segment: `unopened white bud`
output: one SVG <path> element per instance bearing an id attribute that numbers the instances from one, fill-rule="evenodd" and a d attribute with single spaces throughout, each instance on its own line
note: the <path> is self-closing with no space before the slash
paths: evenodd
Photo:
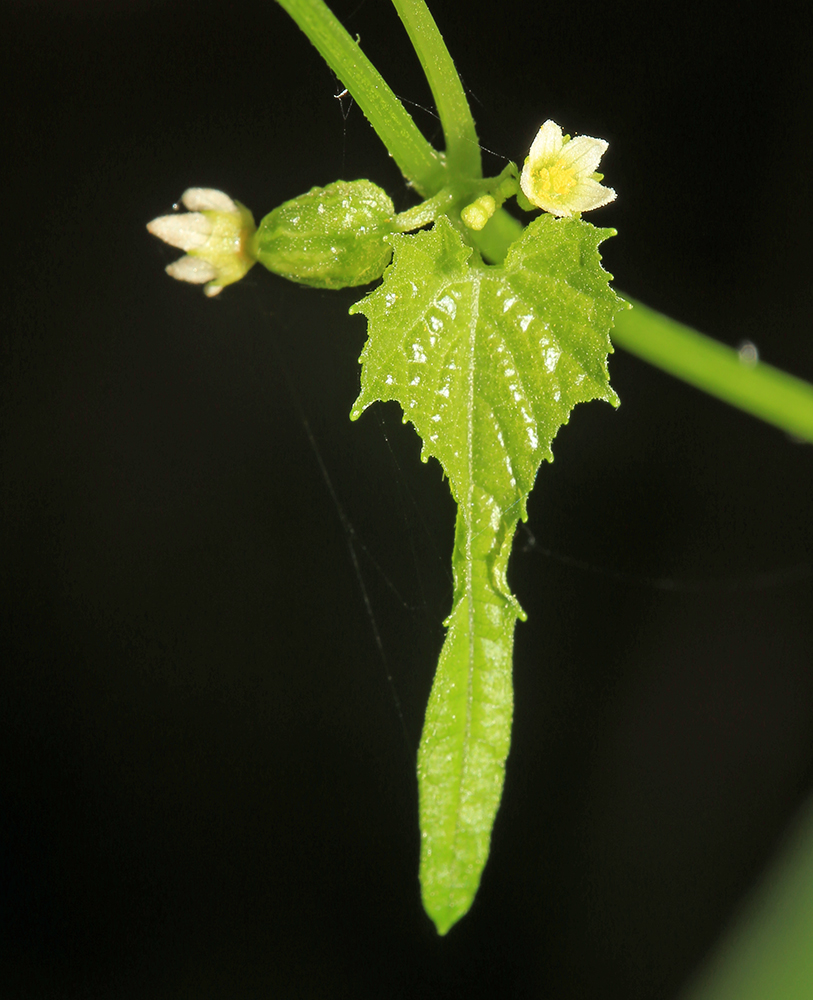
<path id="1" fill-rule="evenodd" d="M 182 204 L 191 211 L 156 218 L 147 225 L 148 231 L 170 245 L 185 251 L 187 255 L 167 266 L 166 271 L 172 278 L 196 284 L 205 284 L 205 292 L 209 297 L 218 294 L 223 287 L 242 278 L 256 261 L 248 251 L 256 228 L 250 211 L 221 191 L 204 188 L 188 188 L 181 197 Z"/>
<path id="2" fill-rule="evenodd" d="M 224 212 L 238 212 L 238 206 L 228 195 L 221 191 L 215 189 L 201 188 L 188 188 L 182 195 L 181 200 L 184 206 L 191 212 L 200 212 L 208 210 Z"/>
<path id="3" fill-rule="evenodd" d="M 212 223 L 202 214 L 198 212 L 192 212 L 159 217 L 151 221 L 147 226 L 148 231 L 170 245 L 186 252 L 205 246 L 212 232 Z"/>
<path id="4" fill-rule="evenodd" d="M 494 197 L 489 194 L 486 194 L 481 196 L 461 211 L 461 219 L 468 228 L 475 231 L 479 231 L 483 229 L 496 210 L 497 205 Z"/>
<path id="5" fill-rule="evenodd" d="M 165 267 L 166 273 L 175 279 L 201 285 L 213 280 L 217 277 L 217 272 L 213 265 L 203 259 L 187 255 Z"/>

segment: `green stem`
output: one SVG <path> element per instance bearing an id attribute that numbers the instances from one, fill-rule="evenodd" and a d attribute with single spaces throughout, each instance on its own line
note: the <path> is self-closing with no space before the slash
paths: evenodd
<path id="1" fill-rule="evenodd" d="M 761 882 L 750 894 L 740 914 L 728 929 L 685 992 L 680 994 L 682 1000 L 765 1000 L 768 996 L 781 1000 L 809 1000 L 813 978 L 813 949 L 809 946 L 813 936 L 813 804 L 809 801 L 780 845 L 782 851 L 771 864 Z"/>
<path id="2" fill-rule="evenodd" d="M 738 352 L 620 293 L 634 307 L 617 315 L 612 335 L 613 342 L 644 360 L 748 413 L 808 442 L 813 443 L 813 385 L 762 362 L 752 366 L 743 363 Z M 509 246 L 522 232 L 522 224 L 503 210 L 495 214 L 481 233 L 470 233 L 469 238 L 492 264 L 502 262 Z"/>
<path id="3" fill-rule="evenodd" d="M 442 188 L 437 194 L 412 208 L 394 216 L 390 223 L 391 230 L 397 232 L 408 232 L 422 227 L 434 221 L 441 215 L 452 216 L 455 209 L 472 201 L 482 194 L 491 194 L 499 206 L 506 199 L 501 189 L 509 172 L 508 167 L 498 178 L 466 179 L 459 183 L 454 183 Z"/>
<path id="4" fill-rule="evenodd" d="M 441 119 L 447 144 L 447 163 L 423 136 L 404 107 L 323 0 L 277 0 L 302 29 L 352 95 L 410 183 L 425 198 L 431 198 L 443 189 L 447 177 L 472 179 L 482 177 L 479 148 L 470 110 L 449 52 L 423 0 L 393 0 L 426 73 Z M 613 334 L 614 342 L 647 361 L 705 391 L 813 444 L 813 386 L 760 362 L 753 366 L 743 364 L 737 352 L 637 302 L 632 309 L 618 316 Z M 499 209 L 482 231 L 467 235 L 487 260 L 497 264 L 503 260 L 509 244 L 518 237 L 523 226 L 504 211 Z M 412 218 L 404 220 L 412 227 Z"/>
<path id="5" fill-rule="evenodd" d="M 306 35 L 353 97 L 407 179 L 423 197 L 434 195 L 443 185 L 446 174 L 443 157 L 422 135 L 409 114 L 361 49 L 322 0 L 277 0 Z"/>
<path id="6" fill-rule="evenodd" d="M 405 27 L 425 73 L 437 108 L 444 134 L 448 168 L 453 177 L 478 178 L 482 176 L 481 154 L 473 117 L 454 63 L 436 24 L 424 0 L 392 0 Z"/>
<path id="7" fill-rule="evenodd" d="M 454 188 L 445 187 L 431 198 L 408 210 L 397 214 L 391 219 L 390 228 L 395 232 L 408 232 L 422 227 L 434 221 L 439 215 L 447 213 L 459 196 Z"/>
<path id="8" fill-rule="evenodd" d="M 813 443 L 813 385 L 761 362 L 751 365 L 743 363 L 737 351 L 723 345 L 688 327 L 629 298 L 634 308 L 617 316 L 612 336 L 613 341 L 636 355 L 675 376 L 798 437 Z"/>

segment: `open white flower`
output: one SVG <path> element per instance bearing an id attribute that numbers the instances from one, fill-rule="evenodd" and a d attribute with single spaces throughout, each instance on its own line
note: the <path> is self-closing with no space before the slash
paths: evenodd
<path id="1" fill-rule="evenodd" d="M 615 190 L 601 185 L 602 176 L 595 172 L 601 158 L 608 147 L 607 141 L 586 136 L 570 139 L 554 121 L 548 120 L 541 127 L 532 145 L 521 174 L 520 183 L 522 191 L 530 202 L 556 216 L 568 216 L 600 207 L 614 200 L 616 196 Z"/>
<path id="2" fill-rule="evenodd" d="M 204 292 L 208 296 L 215 296 L 225 286 L 241 279 L 255 262 L 246 249 L 256 228 L 250 211 L 224 193 L 215 189 L 191 188 L 185 191 L 180 200 L 189 212 L 159 217 L 147 224 L 148 231 L 170 245 L 185 251 L 186 255 L 165 268 L 172 278 L 197 284 L 205 284 Z"/>

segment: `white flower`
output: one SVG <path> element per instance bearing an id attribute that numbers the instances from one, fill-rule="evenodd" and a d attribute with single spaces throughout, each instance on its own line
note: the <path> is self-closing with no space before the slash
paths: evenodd
<path id="1" fill-rule="evenodd" d="M 250 211 L 221 191 L 202 188 L 189 188 L 180 199 L 189 212 L 159 217 L 147 224 L 148 231 L 170 245 L 185 251 L 186 255 L 165 268 L 170 276 L 179 280 L 206 285 L 204 291 L 207 296 L 215 296 L 225 286 L 242 278 L 255 262 L 248 252 L 249 241 L 256 228 Z"/>
<path id="2" fill-rule="evenodd" d="M 568 216 L 600 207 L 614 200 L 616 196 L 615 191 L 599 183 L 602 177 L 594 173 L 608 145 L 606 141 L 586 136 L 579 136 L 573 139 L 563 135 L 562 130 L 555 122 L 548 120 L 541 127 L 532 145 L 521 174 L 520 183 L 522 191 L 530 202 L 556 216 Z"/>

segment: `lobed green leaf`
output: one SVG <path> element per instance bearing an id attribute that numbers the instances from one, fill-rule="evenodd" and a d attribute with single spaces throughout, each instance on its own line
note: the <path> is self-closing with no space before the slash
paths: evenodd
<path id="1" fill-rule="evenodd" d="M 487 490 L 503 510 L 525 500 L 542 459 L 552 459 L 551 441 L 577 402 L 600 398 L 617 405 L 618 400 L 608 383 L 607 355 L 612 349 L 608 331 L 622 302 L 608 287 L 609 275 L 601 267 L 598 245 L 615 232 L 598 229 L 578 218 L 556 219 L 546 214 L 531 222 L 499 267 L 486 267 L 444 217 L 430 231 L 388 236 L 395 255 L 380 287 L 350 309 L 369 318 L 369 337 L 363 351 L 361 392 L 350 415 L 354 420 L 375 400 L 397 400 L 423 440 L 422 458 L 438 458 L 459 504 L 468 494 L 473 482 Z"/>
<path id="2" fill-rule="evenodd" d="M 350 310 L 368 316 L 369 336 L 362 354 L 361 391 L 351 415 L 354 420 L 375 400 L 397 400 L 423 440 L 422 457 L 440 460 L 458 507 L 453 564 L 455 591 L 447 632 L 429 702 L 418 758 L 421 832 L 421 880 L 424 906 L 442 935 L 469 909 L 479 884 L 502 791 L 512 716 L 512 657 L 514 624 L 523 613 L 507 584 L 506 569 L 515 530 L 542 459 L 552 459 L 551 441 L 576 403 L 597 398 L 618 404 L 608 380 L 609 329 L 622 302 L 608 287 L 609 276 L 601 267 L 598 246 L 613 231 L 599 230 L 577 218 L 540 217 L 529 225 L 500 266 L 488 267 L 444 216 L 429 231 L 388 237 L 395 253 L 381 286 Z"/>

